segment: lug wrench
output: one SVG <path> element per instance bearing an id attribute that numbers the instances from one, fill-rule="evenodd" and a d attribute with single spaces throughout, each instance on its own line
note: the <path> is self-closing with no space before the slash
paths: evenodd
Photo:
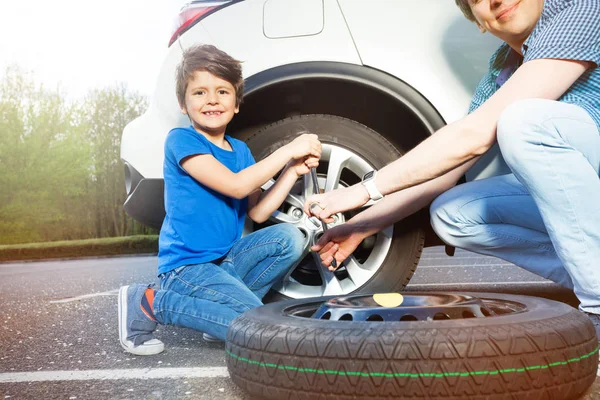
<path id="1" fill-rule="evenodd" d="M 324 266 L 318 254 L 314 254 L 315 260 L 318 265 L 319 266 L 322 278 L 325 284 L 325 290 L 323 295 L 334 294 L 338 294 L 342 293 L 341 286 L 334 273 Z M 310 172 L 313 186 L 313 191 L 315 195 L 320 193 L 317 176 L 315 168 L 311 168 Z M 326 223 L 320 220 L 322 226 L 323 232 L 326 232 L 328 228 Z M 337 268 L 337 263 L 334 257 L 331 264 L 335 268 Z M 311 213 L 313 205 L 320 208 L 318 203 L 314 203 L 310 206 L 311 208 Z"/>

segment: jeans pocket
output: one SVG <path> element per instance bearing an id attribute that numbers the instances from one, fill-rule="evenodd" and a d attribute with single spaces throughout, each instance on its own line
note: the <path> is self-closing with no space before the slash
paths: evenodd
<path id="1" fill-rule="evenodd" d="M 160 285 L 161 289 L 168 289 L 172 282 L 177 279 L 180 274 L 187 266 L 186 264 L 185 266 L 181 266 L 174 269 L 168 272 L 164 273 L 159 276 L 160 280 Z"/>

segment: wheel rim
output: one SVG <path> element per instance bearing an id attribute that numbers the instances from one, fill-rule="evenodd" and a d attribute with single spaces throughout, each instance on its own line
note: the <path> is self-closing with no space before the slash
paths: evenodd
<path id="1" fill-rule="evenodd" d="M 363 242 L 360 248 L 344 261 L 333 276 L 324 276 L 322 269 L 317 267 L 320 260 L 318 253 L 310 252 L 310 247 L 317 242 L 323 232 L 320 221 L 314 218 L 310 219 L 302 212 L 305 199 L 314 193 L 309 173 L 297 182 L 286 198 L 282 207 L 271 215 L 267 224 L 289 223 L 297 227 L 304 235 L 304 251 L 300 261 L 278 284 L 274 285 L 272 289 L 287 297 L 298 298 L 317 297 L 327 295 L 341 295 L 353 292 L 369 282 L 381 267 L 390 249 L 393 235 L 393 226 L 389 226 Z M 320 192 L 332 190 L 359 182 L 363 175 L 374 168 L 367 160 L 360 155 L 336 144 L 323 143 L 320 164 L 317 172 Z M 327 225 L 331 227 L 342 224 L 356 212 L 335 214 L 333 223 Z M 244 235 L 253 232 L 252 224 L 248 223 L 244 230 Z M 261 189 L 266 190 L 274 184 L 275 180 L 271 179 Z M 369 202 L 363 208 L 368 207 L 373 203 Z"/>
<path id="2" fill-rule="evenodd" d="M 442 320 L 456 320 L 476 318 L 489 318 L 504 315 L 523 313 L 527 311 L 527 305 L 518 302 L 503 299 L 481 298 L 468 295 L 443 293 L 412 293 L 403 295 L 403 301 L 400 305 L 393 307 L 386 307 L 378 304 L 373 295 L 363 295 L 336 297 L 321 302 L 309 302 L 288 307 L 283 310 L 284 315 L 292 317 L 339 321 L 364 321 L 368 322 L 415 321 L 428 322 Z"/>

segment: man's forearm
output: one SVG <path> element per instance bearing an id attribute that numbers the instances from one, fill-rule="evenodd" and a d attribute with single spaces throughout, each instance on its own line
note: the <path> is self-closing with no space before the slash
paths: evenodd
<path id="1" fill-rule="evenodd" d="M 495 140 L 495 123 L 487 122 L 487 126 L 477 125 L 474 115 L 470 115 L 461 120 L 446 126 L 424 141 L 405 155 L 378 171 L 376 178 L 376 184 L 379 191 L 385 195 L 420 184 L 439 177 L 449 172 L 484 153 L 492 146 Z"/>
<path id="2" fill-rule="evenodd" d="M 358 214 L 347 223 L 353 224 L 357 230 L 368 236 L 378 232 L 386 227 L 407 217 L 418 211 L 429 204 L 438 196 L 455 185 L 458 180 L 479 158 L 478 157 L 437 178 L 388 195 L 383 200 L 364 211 Z"/>

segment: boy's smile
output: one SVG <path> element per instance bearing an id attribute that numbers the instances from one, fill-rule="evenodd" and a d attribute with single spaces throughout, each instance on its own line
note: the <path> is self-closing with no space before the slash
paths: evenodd
<path id="1" fill-rule="evenodd" d="M 185 106 L 182 107 L 182 111 L 189 116 L 195 129 L 205 134 L 212 136 L 223 135 L 228 124 L 240 108 L 236 105 L 236 94 L 235 89 L 231 83 L 214 75 L 207 71 L 196 71 L 191 79 L 188 83 L 185 95 Z"/>
<path id="2" fill-rule="evenodd" d="M 544 0 L 469 0 L 472 11 L 478 26 L 482 31 L 488 31 L 493 35 L 504 41 L 520 53 L 522 45 L 533 30 L 539 19 L 543 10 Z"/>

